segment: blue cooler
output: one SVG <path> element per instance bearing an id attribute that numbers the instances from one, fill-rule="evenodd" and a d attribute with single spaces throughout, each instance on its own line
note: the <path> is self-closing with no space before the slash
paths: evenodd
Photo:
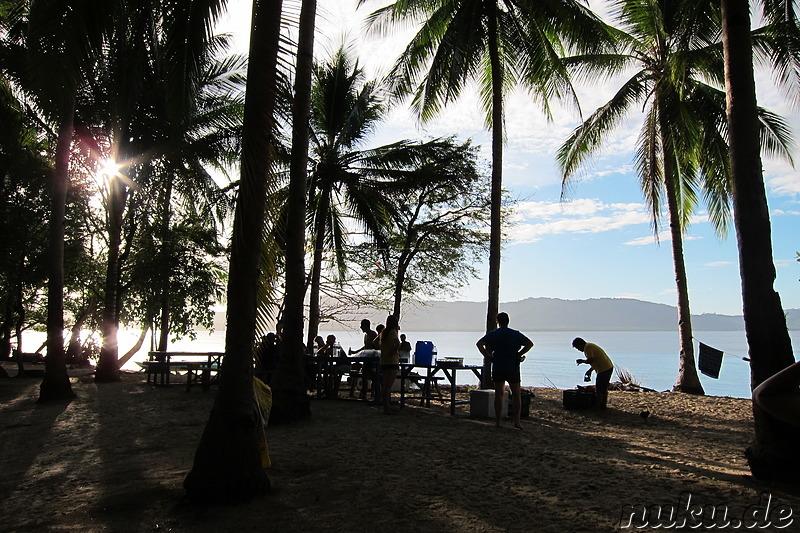
<path id="1" fill-rule="evenodd" d="M 433 354 L 434 346 L 432 341 L 417 341 L 415 346 L 414 363 L 417 366 L 432 366 Z"/>

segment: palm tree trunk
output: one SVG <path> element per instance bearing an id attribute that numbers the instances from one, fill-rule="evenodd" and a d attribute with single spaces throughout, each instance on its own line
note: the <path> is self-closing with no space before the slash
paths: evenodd
<path id="1" fill-rule="evenodd" d="M 673 388 L 674 391 L 703 395 L 704 391 L 699 379 L 696 368 L 693 347 L 693 340 L 688 290 L 688 284 L 685 265 L 682 239 L 683 231 L 677 198 L 676 174 L 674 160 L 669 155 L 673 150 L 665 148 L 664 167 L 665 185 L 670 223 L 671 243 L 677 293 L 679 343 L 680 349 L 678 378 Z M 662 132 L 666 124 L 662 121 Z M 662 145 L 666 145 L 666 141 L 662 140 Z"/>
<path id="2" fill-rule="evenodd" d="M 737 233 L 745 326 L 751 364 L 751 387 L 755 388 L 766 379 L 794 362 L 791 343 L 779 295 L 774 290 L 775 271 L 771 243 L 771 230 L 760 156 L 760 145 L 752 54 L 749 4 L 748 0 L 721 0 L 731 167 L 733 186 L 734 223 Z M 800 475 L 800 466 L 796 460 L 796 451 L 800 445 L 800 428 L 787 426 L 754 405 L 753 409 L 755 428 L 754 442 L 746 452 L 752 473 L 756 478 L 797 480 Z"/>
<path id="3" fill-rule="evenodd" d="M 320 296 L 321 288 L 321 274 L 324 249 L 326 225 L 330 203 L 331 186 L 327 183 L 320 192 L 314 231 L 314 250 L 310 283 L 309 306 L 309 319 L 307 341 L 306 345 L 312 347 L 316 336 L 318 335 L 319 325 L 321 321 Z"/>
<path id="4" fill-rule="evenodd" d="M 160 336 L 158 347 L 158 351 L 167 351 L 169 338 L 170 324 L 169 320 L 170 316 L 170 280 L 173 262 L 172 263 L 170 249 L 171 245 L 169 236 L 170 226 L 171 204 L 171 197 L 173 181 L 171 173 L 168 177 L 162 205 L 162 225 L 161 230 L 162 252 L 162 270 L 161 305 Z"/>
<path id="5" fill-rule="evenodd" d="M 235 214 L 228 285 L 228 305 L 225 355 L 222 362 L 219 388 L 210 417 L 197 448 L 192 468 L 183 483 L 187 496 L 194 501 L 242 501 L 270 490 L 259 445 L 264 435 L 253 390 L 253 360 L 260 253 L 262 244 L 267 185 L 272 155 L 271 151 L 275 122 L 274 116 L 277 88 L 277 65 L 282 5 L 282 0 L 253 0 L 249 60 L 243 129 L 242 176 Z"/>
<path id="6" fill-rule="evenodd" d="M 50 221 L 49 248 L 49 266 L 47 321 L 47 355 L 45 361 L 45 375 L 41 384 L 38 402 L 74 398 L 66 368 L 63 333 L 64 322 L 63 318 L 64 266 L 64 230 L 66 207 L 66 197 L 69 184 L 69 173 L 70 151 L 72 140 L 75 103 L 74 97 L 69 97 L 63 105 L 56 150 L 55 165 L 51 192 L 52 206 Z"/>
<path id="7" fill-rule="evenodd" d="M 305 289 L 305 226 L 309 124 L 313 60 L 314 34 L 317 0 L 303 0 L 300 13 L 297 58 L 295 73 L 295 96 L 293 107 L 292 158 L 290 168 L 290 180 L 288 198 L 288 208 L 286 258 L 286 273 L 283 341 L 281 347 L 281 360 L 274 378 L 274 402 L 270 418 L 277 423 L 293 422 L 310 415 L 309 402 L 306 393 L 304 373 L 303 316 Z"/>
<path id="8" fill-rule="evenodd" d="M 108 258 L 106 274 L 104 302 L 102 321 L 103 340 L 95 376 L 95 380 L 99 382 L 108 382 L 119 381 L 118 348 L 118 314 L 117 310 L 120 262 L 119 258 L 122 239 L 122 225 L 126 194 L 124 185 L 120 179 L 112 177 L 109 182 L 108 227 L 109 237 Z"/>
<path id="9" fill-rule="evenodd" d="M 492 169 L 490 203 L 490 239 L 488 285 L 488 297 L 486 323 L 486 332 L 496 329 L 496 319 L 499 309 L 500 269 L 501 261 L 502 231 L 502 170 L 503 148 L 503 118 L 502 65 L 499 57 L 497 27 L 497 20 L 494 11 L 494 3 L 489 1 L 491 11 L 488 15 L 488 45 L 491 65 L 492 85 Z M 490 374 L 491 362 L 484 358 L 482 388 L 491 388 Z"/>

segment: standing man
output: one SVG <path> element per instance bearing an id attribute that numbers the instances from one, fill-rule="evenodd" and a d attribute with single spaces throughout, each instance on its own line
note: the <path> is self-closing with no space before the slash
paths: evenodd
<path id="1" fill-rule="evenodd" d="M 361 331 L 364 332 L 363 346 L 355 350 L 349 349 L 349 354 L 351 355 L 356 354 L 364 350 L 370 350 L 375 349 L 375 340 L 379 333 L 371 329 L 371 322 L 367 319 L 362 319 L 360 325 Z"/>
<path id="2" fill-rule="evenodd" d="M 365 355 L 372 353 L 377 355 L 375 343 L 378 333 L 371 329 L 371 322 L 367 319 L 362 319 L 360 325 L 361 332 L 364 332 L 363 346 L 355 350 L 349 349 L 347 354 L 351 355 L 361 353 Z M 361 364 L 362 386 L 360 397 L 366 399 L 370 381 L 374 381 L 373 376 L 375 373 L 377 363 L 370 361 L 366 361 L 357 364 Z M 350 397 L 354 395 L 357 379 L 353 379 L 351 384 Z M 372 383 L 373 387 L 376 383 Z"/>
<path id="3" fill-rule="evenodd" d="M 599 409 L 606 409 L 607 405 L 608 391 L 608 385 L 614 368 L 611 360 L 604 350 L 596 344 L 588 343 L 583 339 L 577 336 L 572 342 L 572 346 L 586 355 L 586 359 L 575 359 L 578 365 L 585 363 L 590 365 L 590 369 L 586 372 L 585 379 L 588 382 L 591 378 L 591 373 L 593 369 L 596 373 L 596 400 L 595 407 Z"/>
<path id="4" fill-rule="evenodd" d="M 525 360 L 525 355 L 533 346 L 533 342 L 520 332 L 509 328 L 509 317 L 507 313 L 501 311 L 497 316 L 498 328 L 488 333 L 475 344 L 483 356 L 491 360 L 492 366 L 492 376 L 495 386 L 495 406 L 496 426 L 501 427 L 502 404 L 505 392 L 505 384 L 507 381 L 513 396 L 514 424 L 515 429 L 522 429 L 520 418 L 521 408 L 521 390 L 520 363 Z"/>

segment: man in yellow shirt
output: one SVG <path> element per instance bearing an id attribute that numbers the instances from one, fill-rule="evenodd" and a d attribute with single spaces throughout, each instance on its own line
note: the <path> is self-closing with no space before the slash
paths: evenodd
<path id="1" fill-rule="evenodd" d="M 586 359 L 575 359 L 578 365 L 585 363 L 592 367 L 586 372 L 587 382 L 590 378 L 593 369 L 596 373 L 596 398 L 595 407 L 599 409 L 607 408 L 608 386 L 613 370 L 613 363 L 609 357 L 602 348 L 595 344 L 591 343 L 587 343 L 584 339 L 577 337 L 572 342 L 572 346 L 586 355 Z"/>

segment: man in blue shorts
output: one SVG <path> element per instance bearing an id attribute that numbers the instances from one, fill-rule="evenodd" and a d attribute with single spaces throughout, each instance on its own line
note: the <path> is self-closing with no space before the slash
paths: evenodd
<path id="1" fill-rule="evenodd" d="M 521 410 L 521 390 L 520 363 L 525 360 L 524 354 L 528 352 L 533 346 L 533 342 L 520 332 L 509 328 L 509 315 L 502 311 L 497 317 L 498 328 L 488 333 L 475 344 L 481 353 L 492 362 L 492 376 L 495 386 L 495 406 L 496 426 L 500 427 L 502 411 L 502 403 L 505 392 L 505 383 L 508 382 L 513 397 L 514 419 L 514 428 L 522 429 L 520 418 Z"/>

